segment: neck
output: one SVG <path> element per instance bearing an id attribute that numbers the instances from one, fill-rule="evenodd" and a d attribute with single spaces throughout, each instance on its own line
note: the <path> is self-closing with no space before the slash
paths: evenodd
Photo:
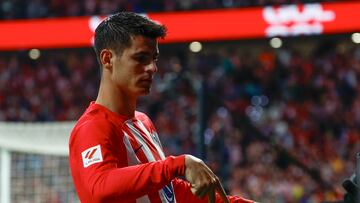
<path id="1" fill-rule="evenodd" d="M 129 117 L 134 117 L 136 105 L 137 97 L 131 96 L 130 96 L 113 84 L 107 80 L 102 80 L 100 86 L 98 95 L 96 100 L 95 103 L 101 105 L 118 114 L 123 115 Z"/>

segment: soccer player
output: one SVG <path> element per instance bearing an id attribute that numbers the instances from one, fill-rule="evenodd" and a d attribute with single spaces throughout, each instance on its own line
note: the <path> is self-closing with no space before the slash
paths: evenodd
<path id="1" fill-rule="evenodd" d="M 145 114 L 135 110 L 138 97 L 149 93 L 153 77 L 157 70 L 156 62 L 159 54 L 157 39 L 165 37 L 166 33 L 165 27 L 137 14 L 129 12 L 122 12 L 109 17 L 98 26 L 95 32 L 95 51 L 101 67 L 101 78 L 98 96 L 95 102 L 91 102 L 87 109 L 78 121 L 71 134 L 69 146 L 70 153 L 69 158 L 72 176 L 77 193 L 82 203 L 103 202 L 109 203 L 116 202 L 142 203 L 149 202 L 176 202 L 180 203 L 203 202 L 241 202 L 248 203 L 253 202 L 237 196 L 226 196 L 216 175 L 199 159 L 190 155 L 173 156 L 165 157 L 157 132 L 149 118 Z M 187 181 L 177 178 L 183 176 Z"/>

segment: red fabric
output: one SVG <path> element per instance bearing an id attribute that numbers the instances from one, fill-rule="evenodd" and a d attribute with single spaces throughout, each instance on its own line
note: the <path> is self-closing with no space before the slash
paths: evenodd
<path id="1" fill-rule="evenodd" d="M 187 182 L 183 180 L 177 178 L 172 181 L 174 186 L 174 190 L 177 198 L 177 202 L 182 203 L 198 202 L 199 203 L 208 203 L 208 201 L 207 197 L 200 199 L 193 195 L 190 189 L 191 188 L 190 183 Z M 248 200 L 238 196 L 227 196 L 230 201 L 230 203 L 255 203 L 251 200 Z M 222 202 L 221 199 L 220 194 L 219 196 L 216 192 L 216 202 L 218 203 Z"/>
<path id="2" fill-rule="evenodd" d="M 162 151 L 159 152 L 161 145 L 155 146 L 157 143 L 157 134 L 149 118 L 144 114 L 137 112 L 134 118 L 129 118 L 116 114 L 97 104 L 91 103 L 89 107 L 77 123 L 71 134 L 69 146 L 70 155 L 69 155 L 71 171 L 77 193 L 82 203 L 99 202 L 104 202 L 108 203 L 117 202 L 137 202 L 147 202 L 140 198 L 144 197 L 152 202 L 166 202 L 164 198 L 165 190 L 165 185 L 169 185 L 171 182 L 175 192 L 176 202 L 207 202 L 207 199 L 199 200 L 191 193 L 189 183 L 179 179 L 173 179 L 179 176 L 184 176 L 185 168 L 184 162 L 185 156 L 170 156 L 165 158 Z M 87 152 L 85 157 L 91 158 L 96 156 L 95 152 L 91 150 L 91 154 L 85 150 L 100 145 L 101 151 L 102 161 L 88 166 L 84 168 L 82 152 Z M 129 153 L 132 153 L 141 163 L 131 166 L 129 159 Z M 131 149 L 125 146 L 124 136 L 128 136 Z M 234 202 L 252 202 L 243 200 L 238 197 L 231 197 Z M 141 136 L 142 144 L 138 141 L 134 132 L 138 132 L 137 137 Z M 149 163 L 149 149 L 154 160 Z M 145 129 L 137 122 L 141 121 Z M 164 192 L 162 197 L 159 191 Z M 144 150 L 146 144 L 148 151 Z M 217 196 L 217 202 L 221 201 Z"/>

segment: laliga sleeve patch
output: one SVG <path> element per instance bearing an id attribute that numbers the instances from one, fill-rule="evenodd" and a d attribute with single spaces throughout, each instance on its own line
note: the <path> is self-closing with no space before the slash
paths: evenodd
<path id="1" fill-rule="evenodd" d="M 83 162 L 84 169 L 85 168 L 93 164 L 98 163 L 103 161 L 101 150 L 101 149 L 100 145 L 98 145 L 87 149 L 81 153 Z"/>

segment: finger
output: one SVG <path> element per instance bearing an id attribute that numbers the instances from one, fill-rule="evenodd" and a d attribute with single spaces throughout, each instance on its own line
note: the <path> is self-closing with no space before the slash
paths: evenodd
<path id="1" fill-rule="evenodd" d="M 230 203 L 230 202 L 227 197 L 227 195 L 225 191 L 220 182 L 219 180 L 217 186 L 216 190 L 220 196 L 222 201 L 225 203 Z"/>
<path id="2" fill-rule="evenodd" d="M 211 175 L 214 179 L 216 176 L 212 170 L 211 171 L 210 167 L 205 164 L 204 165 L 206 170 L 210 175 L 211 173 Z"/>
<path id="3" fill-rule="evenodd" d="M 191 192 L 197 197 L 201 199 L 203 197 L 208 193 L 208 190 L 206 186 L 199 186 L 199 184 L 197 185 L 191 185 Z"/>
<path id="4" fill-rule="evenodd" d="M 209 193 L 209 188 L 205 187 L 201 187 L 203 188 L 199 188 L 196 193 L 195 195 L 201 199 L 206 195 Z"/>
<path id="5" fill-rule="evenodd" d="M 202 170 L 199 174 L 198 172 L 197 179 L 198 181 L 196 185 L 194 185 L 196 189 L 197 190 L 195 195 L 199 197 L 200 198 L 202 198 L 209 193 L 210 190 L 214 190 L 214 193 L 217 183 L 217 182 L 216 178 L 213 178 L 211 174 L 206 170 Z"/>
<path id="6" fill-rule="evenodd" d="M 215 190 L 216 186 L 215 184 L 207 184 L 205 185 L 201 188 L 199 188 L 197 193 L 195 194 L 201 199 L 205 196 L 212 192 L 213 193 L 215 194 Z"/>
<path id="7" fill-rule="evenodd" d="M 205 164 L 205 168 L 207 173 L 213 180 L 212 179 L 213 184 L 218 185 L 216 184 L 220 184 L 221 188 L 222 187 L 219 179 L 211 169 L 206 165 Z"/>
<path id="8" fill-rule="evenodd" d="M 208 203 L 215 203 L 215 189 L 213 186 L 210 191 L 207 193 L 208 199 Z"/>
<path id="9" fill-rule="evenodd" d="M 211 170 L 208 166 L 204 164 L 206 169 L 206 170 L 211 177 L 213 177 L 213 181 L 216 186 L 216 190 L 219 194 L 221 198 L 224 203 L 229 203 L 229 201 L 227 197 L 227 195 L 224 189 L 221 184 L 220 180 L 219 179 Z"/>
<path id="10" fill-rule="evenodd" d="M 196 196 L 197 189 L 195 187 L 191 186 L 191 192 Z"/>
<path id="11" fill-rule="evenodd" d="M 219 194 L 221 198 L 224 203 L 229 203 L 229 201 L 227 197 L 227 195 L 224 189 L 221 184 L 220 180 L 219 179 L 211 170 L 208 166 L 204 164 L 206 169 L 206 170 L 210 176 L 214 178 L 216 187 L 216 190 Z"/>

